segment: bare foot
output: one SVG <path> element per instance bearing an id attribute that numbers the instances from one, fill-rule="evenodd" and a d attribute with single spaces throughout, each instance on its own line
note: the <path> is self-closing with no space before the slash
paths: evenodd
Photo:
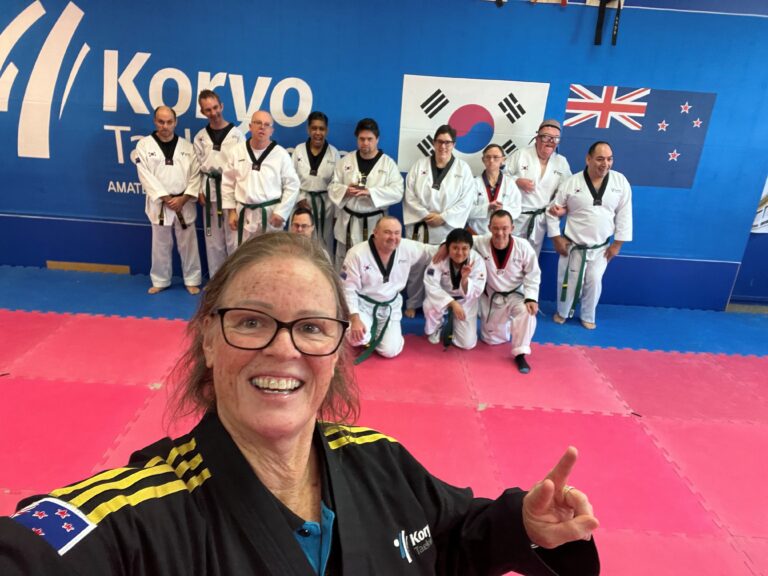
<path id="1" fill-rule="evenodd" d="M 405 317 L 410 318 L 415 318 L 416 311 L 414 310 L 416 309 L 409 309 L 411 308 L 407 309 L 404 312 Z"/>
<path id="2" fill-rule="evenodd" d="M 188 293 L 192 295 L 196 295 L 200 293 L 200 290 L 199 286 L 186 286 Z"/>
<path id="3" fill-rule="evenodd" d="M 555 313 L 553 317 L 553 321 L 557 324 L 563 324 L 566 322 L 566 318 L 564 318 L 557 313 Z"/>
<path id="4" fill-rule="evenodd" d="M 581 323 L 583 327 L 589 330 L 593 330 L 596 329 L 596 323 L 589 322 L 582 320 Z"/>
<path id="5" fill-rule="evenodd" d="M 153 286 L 148 289 L 148 294 L 153 295 L 158 293 L 166 289 L 166 287 L 161 287 Z"/>

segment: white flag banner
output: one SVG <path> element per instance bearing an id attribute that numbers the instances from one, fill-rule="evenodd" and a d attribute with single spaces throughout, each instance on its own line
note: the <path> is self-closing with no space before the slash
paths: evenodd
<path id="1" fill-rule="evenodd" d="M 415 162 L 433 152 L 432 140 L 435 131 L 440 125 L 449 124 L 458 132 L 454 155 L 468 162 L 476 175 L 484 169 L 481 160 L 482 151 L 490 142 L 500 145 L 507 156 L 516 149 L 529 144 L 544 116 L 549 87 L 547 83 L 404 75 L 398 158 L 398 167 L 406 173 Z"/>

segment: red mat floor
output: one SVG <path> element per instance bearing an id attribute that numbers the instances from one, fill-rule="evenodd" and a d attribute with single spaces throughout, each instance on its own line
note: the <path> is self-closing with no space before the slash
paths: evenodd
<path id="1" fill-rule="evenodd" d="M 472 486 L 478 495 L 494 497 L 507 485 L 529 486 L 541 478 L 570 443 L 580 448 L 580 458 L 571 481 L 590 495 L 602 525 L 596 535 L 606 575 L 768 576 L 768 508 L 765 503 L 765 479 L 768 475 L 768 358 L 603 349 L 574 346 L 534 345 L 529 376 L 517 374 L 506 346 L 480 346 L 471 352 L 429 345 L 423 337 L 407 336 L 405 352 L 395 360 L 372 358 L 356 368 L 362 396 L 361 425 L 377 428 L 399 439 L 433 473 L 454 484 Z M 183 346 L 185 323 L 178 321 L 0 311 L 0 374 L 0 448 L 0 514 L 10 513 L 20 498 L 80 479 L 98 470 L 123 464 L 132 452 L 164 435 L 185 433 L 194 421 L 168 422 L 165 411 L 169 391 L 163 383 Z"/>

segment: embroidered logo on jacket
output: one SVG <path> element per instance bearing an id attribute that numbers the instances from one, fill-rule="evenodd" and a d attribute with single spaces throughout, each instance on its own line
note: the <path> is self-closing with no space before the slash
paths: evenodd
<path id="1" fill-rule="evenodd" d="M 427 523 L 422 529 L 406 534 L 405 530 L 401 530 L 397 537 L 393 542 L 394 547 L 399 549 L 401 558 L 405 559 L 408 563 L 412 563 L 414 555 L 420 555 L 425 552 L 431 547 L 433 543 L 429 526 Z"/>

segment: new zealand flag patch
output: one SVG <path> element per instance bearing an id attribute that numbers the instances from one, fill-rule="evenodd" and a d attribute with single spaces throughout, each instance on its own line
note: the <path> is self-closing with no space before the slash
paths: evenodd
<path id="1" fill-rule="evenodd" d="M 12 519 L 28 528 L 48 542 L 61 556 L 74 546 L 97 526 L 85 517 L 85 515 L 72 505 L 60 500 L 48 497 L 40 500 L 30 505 L 11 516 Z"/>

